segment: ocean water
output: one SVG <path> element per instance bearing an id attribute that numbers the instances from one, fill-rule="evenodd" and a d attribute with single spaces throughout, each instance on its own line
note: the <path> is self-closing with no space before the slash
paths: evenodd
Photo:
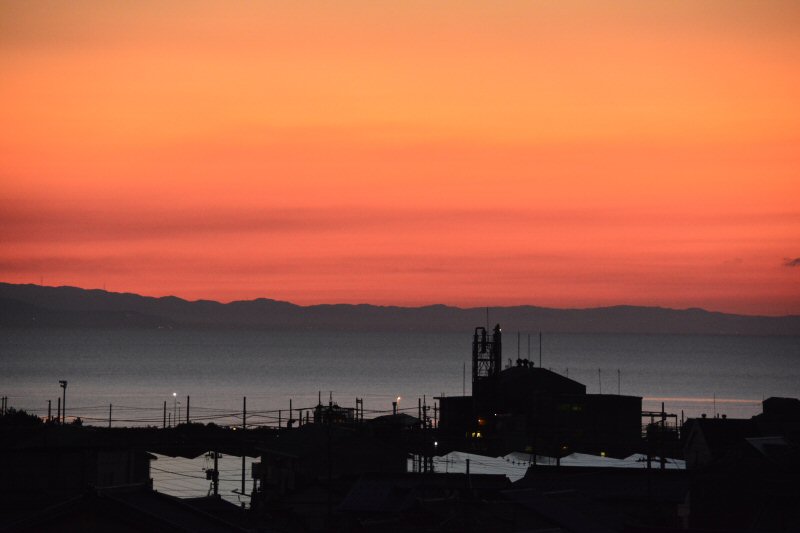
<path id="1" fill-rule="evenodd" d="M 4 329 L 0 333 L 0 395 L 8 396 L 9 405 L 45 416 L 49 399 L 55 415 L 60 380 L 67 380 L 67 416 L 79 416 L 87 423 L 107 426 L 110 404 L 112 425 L 162 425 L 165 401 L 169 418 L 185 419 L 186 397 L 190 396 L 191 420 L 239 425 L 245 396 L 248 424 L 273 424 L 286 417 L 291 399 L 293 408 L 312 409 L 319 397 L 352 407 L 356 398 L 363 398 L 366 417 L 391 411 L 391 402 L 400 396 L 400 408 L 416 413 L 417 399 L 425 396 L 430 406 L 433 396 L 470 394 L 471 328 L 460 334 L 250 331 L 124 330 L 59 329 L 49 330 Z M 761 412 L 761 401 L 768 396 L 800 397 L 800 337 L 759 337 L 593 334 L 544 334 L 542 340 L 542 365 L 585 384 L 589 393 L 642 395 L 644 410 L 658 410 L 663 402 L 668 412 L 690 416 L 725 414 L 731 417 L 748 417 Z M 504 332 L 504 361 L 528 356 L 528 336 L 523 332 L 518 346 L 516 332 Z M 531 336 L 530 358 L 539 365 L 538 333 Z"/>

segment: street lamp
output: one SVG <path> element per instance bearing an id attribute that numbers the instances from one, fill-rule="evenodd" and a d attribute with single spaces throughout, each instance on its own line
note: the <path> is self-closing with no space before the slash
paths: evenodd
<path id="1" fill-rule="evenodd" d="M 176 421 L 177 403 L 177 393 L 173 391 L 173 396 L 174 402 L 172 419 L 174 424 L 177 425 Z"/>
<path id="2" fill-rule="evenodd" d="M 65 380 L 59 380 L 59 386 L 63 389 L 62 396 L 62 424 L 66 422 L 66 399 L 65 399 L 67 384 L 69 383 Z"/>

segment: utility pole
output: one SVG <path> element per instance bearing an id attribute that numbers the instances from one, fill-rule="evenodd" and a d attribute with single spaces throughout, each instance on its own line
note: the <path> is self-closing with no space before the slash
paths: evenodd
<path id="1" fill-rule="evenodd" d="M 109 410 L 108 423 L 108 427 L 110 430 L 112 423 L 112 404 L 109 404 Z"/>
<path id="2" fill-rule="evenodd" d="M 190 397 L 191 396 L 187 395 L 186 404 L 186 424 L 188 425 L 190 422 Z"/>
<path id="3" fill-rule="evenodd" d="M 173 397 L 173 407 L 172 420 L 170 423 L 170 428 L 174 422 L 176 426 L 177 424 L 177 420 L 176 416 L 177 412 L 177 394 L 178 393 L 174 392 L 172 393 Z"/>
<path id="4" fill-rule="evenodd" d="M 243 497 L 245 494 L 245 445 L 246 439 L 245 435 L 246 425 L 246 397 L 243 397 L 243 403 L 242 431 L 243 440 L 242 455 L 241 486 L 241 493 Z"/>
<path id="5" fill-rule="evenodd" d="M 165 429 L 167 426 L 167 415 L 166 406 L 167 404 L 166 399 L 163 403 L 163 428 Z"/>
<path id="6" fill-rule="evenodd" d="M 216 451 L 214 451 L 214 469 L 212 474 L 213 490 L 214 495 L 218 497 L 219 483 L 219 478 L 218 463 L 219 453 Z"/>
<path id="7" fill-rule="evenodd" d="M 539 367 L 542 368 L 542 334 L 540 330 L 539 335 Z"/>
<path id="8" fill-rule="evenodd" d="M 63 423 L 66 423 L 66 396 L 67 380 L 59 380 L 59 386 L 63 389 L 62 394 L 63 398 L 62 403 L 62 411 Z"/>
<path id="9" fill-rule="evenodd" d="M 52 419 L 51 414 L 51 400 L 48 400 L 48 410 L 47 421 L 50 422 L 51 422 Z"/>

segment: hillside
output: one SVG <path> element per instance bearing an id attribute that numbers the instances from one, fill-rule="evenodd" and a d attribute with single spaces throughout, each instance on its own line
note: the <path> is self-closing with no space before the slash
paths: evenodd
<path id="1" fill-rule="evenodd" d="M 265 298 L 224 304 L 208 300 L 189 301 L 174 297 L 156 298 L 127 293 L 118 293 L 69 287 L 54 287 L 0 283 L 0 327 L 43 327 L 226 328 L 311 329 L 374 331 L 462 331 L 486 323 L 486 308 L 460 308 L 442 305 L 410 307 L 341 304 L 304 306 Z M 800 335 L 800 316 L 771 317 L 734 315 L 695 309 L 680 310 L 654 307 L 619 306 L 587 309 L 558 309 L 530 306 L 490 307 L 489 316 L 491 324 L 500 323 L 506 331 L 527 331 L 600 333 L 786 335 Z"/>

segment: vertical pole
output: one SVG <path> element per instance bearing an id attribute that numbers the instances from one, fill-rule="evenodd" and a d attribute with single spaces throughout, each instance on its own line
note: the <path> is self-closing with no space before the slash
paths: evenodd
<path id="1" fill-rule="evenodd" d="M 112 404 L 109 404 L 109 409 L 108 426 L 109 430 L 111 428 L 112 420 Z"/>
<path id="2" fill-rule="evenodd" d="M 539 335 L 539 366 L 541 369 L 542 365 L 542 334 L 540 330 Z"/>
<path id="3" fill-rule="evenodd" d="M 186 406 L 186 424 L 190 424 L 190 397 L 191 396 L 187 395 Z"/>
<path id="4" fill-rule="evenodd" d="M 293 415 L 292 399 L 290 397 L 289 404 L 289 419 L 288 424 L 290 428 L 292 424 L 293 423 L 291 423 Z M 298 425 L 299 427 L 299 422 Z"/>
<path id="5" fill-rule="evenodd" d="M 166 399 L 163 404 L 163 428 L 166 428 L 167 426 L 167 413 L 166 406 L 167 404 Z"/>
<path id="6" fill-rule="evenodd" d="M 218 461 L 219 453 L 216 451 L 214 451 L 214 461 L 213 484 L 213 492 L 215 496 L 218 496 L 219 482 L 218 465 Z"/>
<path id="7" fill-rule="evenodd" d="M 664 443 L 665 434 L 666 428 L 666 415 L 664 406 L 664 402 L 662 402 L 661 407 L 661 428 L 659 441 L 660 447 L 660 469 L 664 470 L 666 466 Z"/>
<path id="8" fill-rule="evenodd" d="M 61 397 L 57 398 L 57 412 L 56 423 L 60 424 L 62 420 L 61 415 Z"/>
<path id="9" fill-rule="evenodd" d="M 48 410 L 47 421 L 50 422 L 51 422 L 52 419 L 51 414 L 51 400 L 48 400 Z"/>
<path id="10" fill-rule="evenodd" d="M 62 403 L 62 410 L 63 422 L 66 423 L 66 390 L 67 383 L 66 381 L 62 381 L 62 385 L 63 389 L 62 394 L 63 398 Z"/>
<path id="11" fill-rule="evenodd" d="M 245 493 L 245 455 L 245 448 L 243 444 L 242 452 L 242 456 L 241 485 L 241 493 L 243 497 Z M 243 417 L 242 419 L 243 441 L 245 440 L 246 420 L 246 397 L 243 397 Z"/>
<path id="12" fill-rule="evenodd" d="M 282 426 L 282 412 L 283 411 L 279 410 L 278 415 L 278 428 L 280 429 Z"/>
<path id="13" fill-rule="evenodd" d="M 329 530 L 332 525 L 332 440 L 331 427 L 332 417 L 328 415 L 327 426 L 327 468 L 328 480 L 326 489 L 327 497 L 327 526 Z"/>

